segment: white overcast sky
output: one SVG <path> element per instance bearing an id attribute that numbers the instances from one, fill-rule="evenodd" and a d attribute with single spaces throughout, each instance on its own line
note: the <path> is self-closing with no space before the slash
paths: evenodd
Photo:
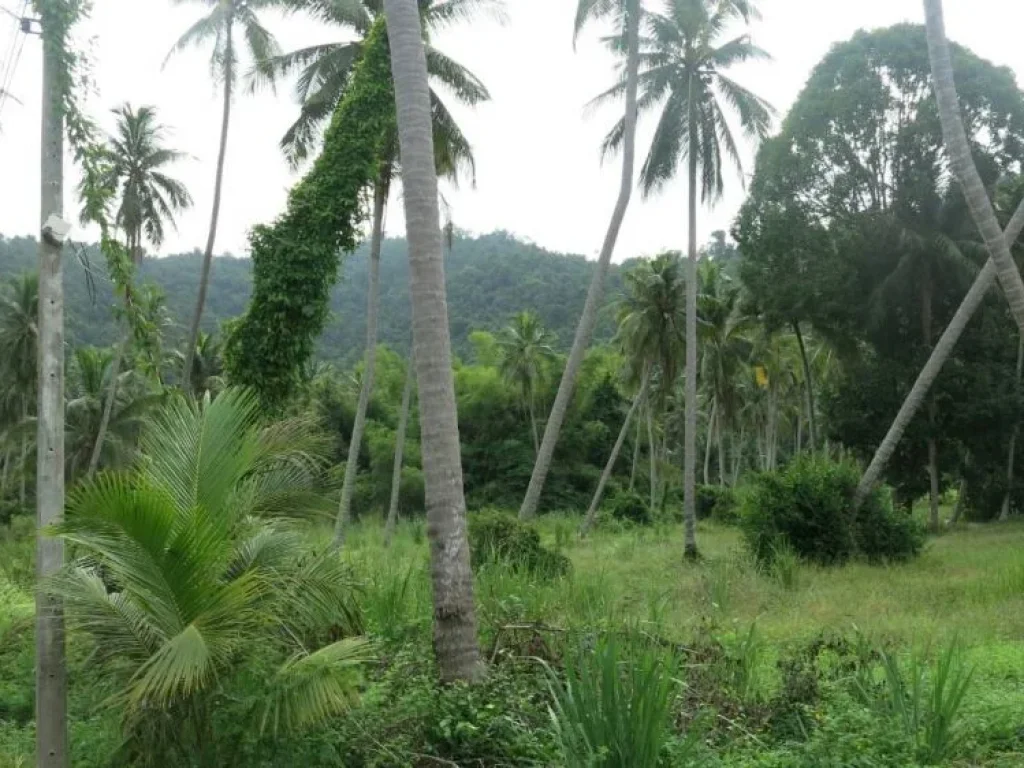
<path id="1" fill-rule="evenodd" d="M 494 101 L 473 111 L 455 110 L 477 153 L 478 181 L 476 189 L 446 190 L 457 226 L 480 233 L 503 228 L 550 249 L 596 255 L 618 187 L 618 162 L 599 163 L 599 141 L 616 116 L 613 109 L 585 116 L 582 105 L 614 80 L 613 65 L 590 33 L 572 51 L 571 26 L 576 0 L 508 0 L 508 24 L 480 21 L 452 29 L 434 39 L 437 46 L 479 75 L 491 91 Z M 96 0 L 89 32 L 94 38 L 95 81 L 99 91 L 90 106 L 109 125 L 106 110 L 125 101 L 157 106 L 161 120 L 172 128 L 172 144 L 193 157 L 173 170 L 192 192 L 196 207 L 182 217 L 162 250 L 168 253 L 201 248 L 206 240 L 220 118 L 219 99 L 209 77 L 208 51 L 196 50 L 174 58 L 162 69 L 165 54 L 203 7 L 198 3 L 173 5 L 169 0 Z M 774 55 L 774 61 L 738 71 L 735 78 L 769 100 L 784 115 L 812 69 L 833 43 L 847 39 L 857 30 L 923 19 L 922 0 L 761 0 L 763 19 L 752 29 L 755 41 Z M 217 250 L 245 254 L 247 229 L 272 218 L 282 209 L 288 189 L 296 180 L 277 150 L 278 139 L 297 114 L 289 86 L 277 94 L 239 95 L 234 105 Z M 0 234 L 33 234 L 38 228 L 40 45 L 36 37 L 29 38 L 10 89 L 24 104 L 8 102 L 0 115 Z M 949 36 L 1024 78 L 1024 47 L 1020 44 L 1024 7 L 1020 0 L 945 0 Z M 616 261 L 686 244 L 685 184 L 676 182 L 650 201 L 634 197 L 617 247 Z M 307 21 L 267 16 L 285 50 L 331 39 L 336 34 Z M 728 227 L 744 196 L 739 176 L 733 176 L 724 200 L 712 211 L 702 211 L 697 237 L 704 242 L 711 230 Z M 5 56 L 14 35 L 14 22 L 0 13 L 0 56 Z M 388 224 L 390 234 L 404 234 L 400 205 L 393 205 Z M 652 129 L 650 119 L 641 128 L 639 152 L 641 160 Z M 0 0 L 1 7 L 18 10 L 23 0 Z M 75 206 L 72 177 L 68 184 L 68 206 Z M 752 171 L 752 150 L 748 149 L 745 170 Z"/>

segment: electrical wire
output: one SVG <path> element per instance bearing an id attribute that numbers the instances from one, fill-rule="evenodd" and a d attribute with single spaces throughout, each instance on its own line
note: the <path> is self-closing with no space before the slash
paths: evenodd
<path id="1" fill-rule="evenodd" d="M 3 108 L 9 99 L 14 99 L 10 92 L 25 44 L 26 35 L 23 29 L 22 22 L 28 11 L 30 0 L 23 0 L 21 14 L 16 14 L 8 9 L 4 8 L 5 12 L 13 17 L 13 35 L 0 73 L 0 114 L 2 114 Z"/>

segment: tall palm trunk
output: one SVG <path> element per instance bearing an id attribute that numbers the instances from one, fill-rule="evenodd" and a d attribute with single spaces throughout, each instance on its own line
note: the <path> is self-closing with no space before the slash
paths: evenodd
<path id="1" fill-rule="evenodd" d="M 36 506 L 37 510 L 36 573 L 38 584 L 61 568 L 65 560 L 62 539 L 46 534 L 46 529 L 62 520 L 65 499 L 64 452 L 65 421 L 64 402 L 64 296 L 61 246 L 42 235 L 39 247 L 38 330 L 38 386 L 36 464 Z M 64 619 L 62 602 L 47 589 L 36 589 L 35 595 L 35 672 L 36 766 L 40 768 L 66 768 L 69 764 Z M 44 223 L 50 216 L 63 217 L 63 120 L 60 84 L 66 76 L 64 42 L 58 32 L 55 4 L 40 5 L 44 28 L 43 47 L 41 166 L 41 219 Z"/>
<path id="2" fill-rule="evenodd" d="M 409 412 L 411 407 L 412 391 L 415 378 L 414 359 L 410 356 L 402 398 L 400 418 L 396 434 L 396 438 L 389 508 L 385 529 L 384 542 L 384 547 L 390 547 L 397 522 L 405 442 Z"/>
<path id="3" fill-rule="evenodd" d="M 703 481 L 705 485 L 710 485 L 710 462 L 715 431 L 715 427 L 717 416 L 717 398 L 712 397 L 712 408 L 709 416 L 703 470 Z"/>
<path id="4" fill-rule="evenodd" d="M 104 402 L 100 423 L 88 466 L 87 477 L 91 479 L 95 474 L 98 468 L 117 393 L 120 370 L 128 341 L 124 339 L 116 348 L 110 370 L 110 380 Z"/>
<path id="5" fill-rule="evenodd" d="M 641 386 L 628 411 L 604 469 L 581 527 L 581 534 L 586 535 L 592 527 L 596 518 L 597 511 L 600 505 L 607 482 L 611 475 L 638 406 L 646 394 L 648 377 L 646 371 Z"/>
<path id="6" fill-rule="evenodd" d="M 961 478 L 958 493 L 957 501 L 954 507 L 953 513 L 949 521 L 949 525 L 955 525 L 961 518 L 966 502 L 966 497 L 968 486 L 967 478 Z"/>
<path id="7" fill-rule="evenodd" d="M 975 223 L 981 234 L 991 258 L 994 262 L 999 281 L 1020 331 L 1024 333 L 1024 283 L 1011 255 L 1010 245 L 1000 227 L 993 207 L 971 154 L 971 150 L 962 119 L 943 16 L 942 0 L 924 0 L 928 46 L 934 83 L 934 87 L 944 139 L 952 168 L 961 186 Z"/>
<path id="8" fill-rule="evenodd" d="M 334 535 L 333 546 L 337 549 L 343 547 L 351 516 L 351 505 L 358 468 L 358 462 L 368 406 L 372 394 L 375 370 L 379 296 L 379 271 L 383 232 L 383 221 L 389 189 L 389 171 L 383 168 L 374 187 L 374 204 L 369 266 L 369 276 L 367 302 L 367 322 L 364 372 L 347 454 L 345 471 Z"/>
<path id="9" fill-rule="evenodd" d="M 531 390 L 528 400 L 528 410 L 531 427 L 534 448 L 535 454 L 535 458 L 539 453 L 540 447 L 535 410 L 534 396 Z"/>
<path id="10" fill-rule="evenodd" d="M 726 463 L 723 422 L 724 420 L 723 409 L 720 407 L 717 415 L 716 434 L 718 458 L 719 481 L 719 485 L 724 487 L 728 485 L 728 481 L 726 471 Z"/>
<path id="11" fill-rule="evenodd" d="M 697 112 L 692 93 L 693 85 L 691 80 L 690 89 L 688 123 L 689 128 L 688 167 L 689 198 L 688 203 L 688 249 L 686 278 L 685 325 L 686 347 L 685 351 L 684 416 L 684 478 L 683 482 L 684 542 L 684 558 L 695 559 L 698 555 L 696 536 L 696 511 L 695 478 L 697 411 L 697 237 L 696 229 L 697 217 L 697 180 L 698 158 Z"/>
<path id="12" fill-rule="evenodd" d="M 932 532 L 938 533 L 940 527 L 939 512 L 939 480 L 937 440 L 935 436 L 937 415 L 935 402 L 933 397 L 928 404 L 929 435 L 927 439 L 928 472 L 929 478 L 929 525 Z M 920 284 L 921 296 L 921 311 L 922 337 L 926 348 L 931 349 L 932 343 L 932 275 L 928 269 Z"/>
<path id="13" fill-rule="evenodd" d="M 431 108 L 421 24 L 416 0 L 385 0 L 384 5 L 390 42 L 405 197 L 404 202 L 409 249 L 415 361 L 420 402 L 420 419 L 434 606 L 434 648 L 441 681 L 477 680 L 482 674 L 478 645 L 457 417 L 452 365 L 432 131 Z"/>
<path id="14" fill-rule="evenodd" d="M 630 477 L 629 488 L 631 492 L 634 490 L 639 460 L 641 439 L 641 422 L 638 417 L 636 420 L 636 429 L 633 449 L 633 453 Z"/>
<path id="15" fill-rule="evenodd" d="M 627 13 L 628 39 L 622 173 L 619 193 L 590 286 L 573 343 L 553 405 L 549 414 L 529 485 L 519 512 L 520 519 L 530 519 L 535 516 L 562 425 L 569 408 L 576 379 L 586 351 L 590 343 L 604 296 L 607 273 L 618 236 L 632 194 L 636 131 L 639 43 L 639 10 Z"/>
<path id="16" fill-rule="evenodd" d="M 812 374 L 804 341 L 799 322 L 793 321 L 792 326 L 797 339 L 804 374 L 806 407 L 808 418 L 808 440 L 811 452 L 815 452 L 817 448 L 817 437 L 814 390 Z"/>
<path id="17" fill-rule="evenodd" d="M 653 421 L 653 411 L 652 404 L 649 400 L 646 406 L 646 417 L 648 437 L 648 442 L 650 473 L 650 505 L 652 509 L 655 507 L 656 500 L 657 478 L 657 455 L 655 441 Z"/>
<path id="18" fill-rule="evenodd" d="M 26 470 L 28 450 L 28 438 L 23 432 L 20 443 L 20 475 L 19 502 L 22 507 L 25 505 L 27 496 L 27 474 Z M 21 424 L 23 429 L 29 415 L 29 408 L 27 399 L 23 402 L 22 409 L 22 417 Z"/>
<path id="19" fill-rule="evenodd" d="M 1014 478 L 1016 444 L 1018 438 L 1020 425 L 1018 420 L 1014 427 L 1009 444 L 1007 463 L 1007 487 L 1004 496 L 999 517 L 999 521 L 1005 521 L 1009 519 Z M 1024 333 L 1018 339 L 1018 346 L 1015 376 L 1016 388 L 1019 393 L 1024 372 Z"/>
<path id="20" fill-rule="evenodd" d="M 191 370 L 199 335 L 201 321 L 204 309 L 215 245 L 222 197 L 222 185 L 228 139 L 232 95 L 235 72 L 235 60 L 233 42 L 233 9 L 229 13 L 226 23 L 223 69 L 224 89 L 222 109 L 222 121 L 218 157 L 216 168 L 214 194 L 209 231 L 202 264 L 196 304 L 185 349 L 181 380 L 183 388 L 187 393 L 191 392 Z"/>
<path id="21" fill-rule="evenodd" d="M 855 504 L 859 505 L 876 484 L 900 440 L 920 408 L 934 382 L 974 314 L 996 281 L 996 266 L 991 257 L 980 272 L 935 346 L 872 459 L 858 486 L 855 497 Z M 1011 219 L 1003 235 L 1009 245 L 1015 243 L 1024 228 L 1024 202 L 1022 202 Z"/>

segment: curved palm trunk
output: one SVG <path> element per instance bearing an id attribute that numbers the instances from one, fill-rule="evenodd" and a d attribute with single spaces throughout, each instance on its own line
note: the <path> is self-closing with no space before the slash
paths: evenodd
<path id="1" fill-rule="evenodd" d="M 415 378 L 414 359 L 410 357 L 402 399 L 400 418 L 396 434 L 396 440 L 389 507 L 384 536 L 384 547 L 390 547 L 397 522 L 404 450 L 408 419 L 411 406 L 412 391 Z"/>
<path id="2" fill-rule="evenodd" d="M 989 259 L 978 275 L 947 327 L 939 339 L 871 461 L 858 486 L 855 497 L 855 504 L 859 505 L 879 480 L 883 471 L 905 431 L 919 410 L 931 387 L 969 322 L 996 280 L 996 268 L 993 260 Z M 1024 201 L 1013 215 L 1004 233 L 1007 243 L 1015 243 L 1024 227 Z"/>
<path id="3" fill-rule="evenodd" d="M 972 157 L 967 135 L 962 120 L 943 15 L 942 0 L 924 0 L 928 45 L 935 90 L 945 143 L 953 170 L 959 181 L 973 218 L 994 263 L 1001 287 L 1020 330 L 1024 333 L 1024 283 L 1011 255 L 1010 246 L 1000 227 L 993 207 Z"/>
<path id="4" fill-rule="evenodd" d="M 697 255 L 697 179 L 698 159 L 697 118 L 691 83 L 688 122 L 689 127 L 688 170 L 689 195 L 688 204 L 688 249 L 686 274 L 685 329 L 686 340 L 685 359 L 684 406 L 684 456 L 683 505 L 684 527 L 684 558 L 695 559 L 698 555 L 696 536 L 696 515 L 695 476 L 697 413 Z"/>
<path id="5" fill-rule="evenodd" d="M 62 519 L 65 499 L 64 450 L 65 426 L 64 397 L 64 296 L 61 247 L 40 236 L 39 254 L 38 331 L 39 374 L 37 416 L 36 466 L 36 507 L 37 511 L 36 574 L 38 584 L 60 569 L 65 559 L 61 538 L 45 534 L 45 530 Z M 36 762 L 37 768 L 66 768 L 69 764 L 64 620 L 62 602 L 46 589 L 36 589 L 35 594 L 35 682 Z M 43 223 L 51 215 L 63 217 L 63 120 L 59 81 L 65 76 L 63 41 L 43 35 L 44 56 L 42 90 L 41 190 L 41 218 Z M 52 3 L 42 7 L 44 29 L 54 20 Z"/>
<path id="6" fill-rule="evenodd" d="M 571 351 L 566 364 L 556 397 L 549 414 L 529 485 L 519 512 L 520 519 L 529 519 L 535 516 L 557 441 L 572 398 L 576 378 L 587 348 L 590 344 L 605 291 L 607 273 L 617 239 L 632 194 L 635 147 L 639 45 L 639 13 L 628 13 L 628 42 L 622 176 L 618 197 L 589 289 Z"/>
<path id="7" fill-rule="evenodd" d="M 791 324 L 796 336 L 804 372 L 805 386 L 805 398 L 808 417 L 808 439 L 811 452 L 815 453 L 817 446 L 817 436 L 815 412 L 815 401 L 812 374 L 799 322 L 795 321 Z"/>
<path id="8" fill-rule="evenodd" d="M 221 132 L 215 178 L 214 196 L 207 242 L 204 253 L 196 305 L 190 325 L 189 335 L 186 344 L 181 377 L 182 387 L 186 393 L 191 393 L 191 372 L 204 309 L 218 227 L 222 193 L 222 185 L 228 138 L 235 64 L 233 44 L 233 20 L 229 14 L 225 36 L 225 48 L 223 69 L 224 85 Z"/>
<path id="9" fill-rule="evenodd" d="M 430 104 L 422 30 L 416 0 L 385 0 L 384 6 L 390 42 L 405 197 L 404 201 L 409 249 L 415 361 L 420 403 L 420 419 L 434 606 L 434 648 L 441 681 L 476 680 L 483 674 L 479 653 L 470 562 L 456 404 L 452 368 Z"/>
<path id="10" fill-rule="evenodd" d="M 105 400 L 95 443 L 91 454 L 87 472 L 87 478 L 91 479 L 97 471 L 117 394 L 119 377 L 126 346 L 128 342 L 124 340 L 118 345 L 112 361 L 110 374 L 111 378 Z"/>
<path id="11" fill-rule="evenodd" d="M 581 528 L 581 534 L 586 535 L 592 527 L 606 486 L 617 460 L 637 408 L 646 394 L 647 384 L 647 377 L 646 372 L 641 386 L 629 409 L 607 462 L 603 471 Z"/>
<path id="12" fill-rule="evenodd" d="M 712 397 L 712 408 L 709 417 L 703 469 L 703 479 L 704 485 L 710 485 L 710 462 L 714 438 L 715 428 L 717 416 L 717 398 Z"/>
<path id="13" fill-rule="evenodd" d="M 1000 511 L 999 520 L 1004 521 L 1008 520 L 1010 515 L 1010 507 L 1014 478 L 1016 444 L 1018 438 L 1020 425 L 1018 421 L 1015 425 L 1009 442 L 1007 464 L 1007 488 Z M 1019 337 L 1016 365 L 1016 385 L 1019 392 L 1024 372 L 1024 334 Z"/>
<path id="14" fill-rule="evenodd" d="M 358 468 L 358 461 L 366 420 L 366 415 L 373 388 L 375 369 L 379 296 L 379 275 L 380 257 L 383 235 L 383 219 L 388 193 L 387 173 L 383 171 L 374 187 L 374 204 L 369 266 L 369 277 L 367 303 L 367 323 L 364 373 L 346 460 L 346 465 L 333 542 L 333 547 L 338 550 L 344 545 L 345 537 L 351 521 L 351 504 Z"/>

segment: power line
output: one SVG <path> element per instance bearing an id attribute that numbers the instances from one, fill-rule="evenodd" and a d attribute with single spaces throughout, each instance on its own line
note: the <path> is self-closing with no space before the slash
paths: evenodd
<path id="1" fill-rule="evenodd" d="M 13 36 L 11 40 L 11 45 L 5 58 L 5 62 L 0 79 L 0 115 L 9 98 L 14 98 L 10 91 L 24 47 L 29 27 L 26 16 L 29 6 L 29 0 L 23 0 L 21 14 L 17 14 L 4 7 L 3 11 L 14 19 Z"/>

